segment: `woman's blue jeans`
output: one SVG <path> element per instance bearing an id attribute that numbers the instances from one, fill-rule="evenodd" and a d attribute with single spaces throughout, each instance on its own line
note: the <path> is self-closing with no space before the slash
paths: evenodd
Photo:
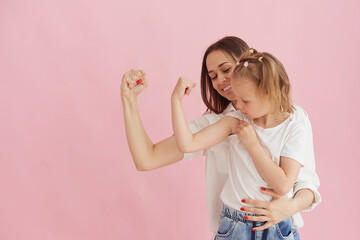
<path id="1" fill-rule="evenodd" d="M 266 222 L 256 222 L 244 219 L 244 216 L 249 215 L 255 215 L 253 214 L 247 213 L 240 211 L 238 211 L 224 205 L 220 221 L 219 228 L 214 240 L 267 240 L 279 240 L 283 239 L 292 240 L 299 240 L 299 235 L 296 229 L 292 229 L 292 223 L 290 218 L 276 224 L 267 229 L 259 231 L 252 231 L 253 228 L 263 225 Z"/>

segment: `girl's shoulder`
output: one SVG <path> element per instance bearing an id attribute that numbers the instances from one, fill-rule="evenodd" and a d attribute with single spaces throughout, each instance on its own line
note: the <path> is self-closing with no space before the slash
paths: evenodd
<path id="1" fill-rule="evenodd" d="M 311 126 L 308 114 L 307 113 L 303 108 L 297 105 L 294 105 L 295 109 L 294 113 L 292 113 L 290 117 L 294 120 L 303 124 Z"/>
<path id="2" fill-rule="evenodd" d="M 248 121 L 244 115 L 239 111 L 232 111 L 228 113 L 224 116 L 232 117 L 235 118 L 239 120 Z"/>
<path id="3" fill-rule="evenodd" d="M 307 113 L 303 108 L 298 105 L 294 105 L 295 110 L 293 114 L 291 115 L 295 118 L 300 119 L 304 118 L 308 118 L 308 114 Z"/>

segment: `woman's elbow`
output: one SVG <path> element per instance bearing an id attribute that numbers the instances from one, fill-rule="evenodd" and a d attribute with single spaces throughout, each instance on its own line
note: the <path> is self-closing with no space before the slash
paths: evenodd
<path id="1" fill-rule="evenodd" d="M 147 171 L 144 167 L 137 164 L 135 164 L 136 170 L 140 172 L 143 171 Z"/>
<path id="2" fill-rule="evenodd" d="M 140 172 L 149 171 L 150 171 L 154 169 L 154 167 L 148 164 L 143 164 L 135 163 L 136 170 Z"/>

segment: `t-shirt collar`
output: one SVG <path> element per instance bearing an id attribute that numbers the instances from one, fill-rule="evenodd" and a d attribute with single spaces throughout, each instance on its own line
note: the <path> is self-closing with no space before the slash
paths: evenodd
<path id="1" fill-rule="evenodd" d="M 224 116 L 225 115 L 233 111 L 236 111 L 235 107 L 233 105 L 231 101 L 229 104 L 223 112 Z"/>

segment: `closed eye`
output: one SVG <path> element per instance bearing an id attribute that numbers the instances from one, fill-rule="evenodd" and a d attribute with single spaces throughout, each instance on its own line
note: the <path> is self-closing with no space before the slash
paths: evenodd
<path id="1" fill-rule="evenodd" d="M 231 69 L 231 67 L 228 68 L 222 71 L 225 73 L 228 73 Z M 215 80 L 217 77 L 217 75 L 213 76 L 215 77 L 210 77 L 211 80 Z"/>

